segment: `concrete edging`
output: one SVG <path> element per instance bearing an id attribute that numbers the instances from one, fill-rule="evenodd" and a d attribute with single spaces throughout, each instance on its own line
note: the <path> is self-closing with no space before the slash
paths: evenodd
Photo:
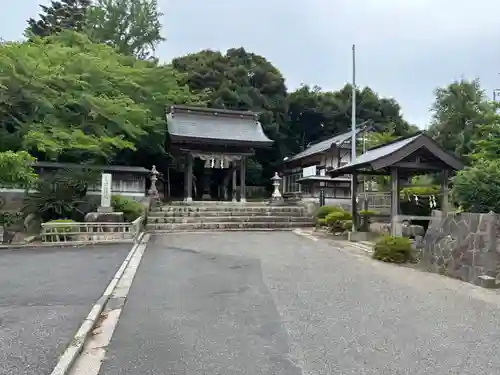
<path id="1" fill-rule="evenodd" d="M 106 288 L 102 295 L 93 306 L 85 319 L 71 341 L 67 348 L 59 358 L 58 362 L 50 375 L 67 375 L 72 367 L 75 361 L 81 352 L 87 338 L 91 333 L 96 323 L 99 319 L 104 308 L 109 299 L 131 260 L 144 239 L 144 232 L 139 235 L 137 242 L 136 242 Z"/>
<path id="2" fill-rule="evenodd" d="M 67 247 L 76 247 L 100 245 L 105 245 L 128 244 L 136 244 L 139 238 L 135 240 L 126 240 L 106 241 L 102 242 L 98 241 L 92 242 L 93 241 L 86 242 L 80 241 L 76 243 L 75 242 L 59 243 L 46 243 L 48 242 L 40 243 L 33 242 L 22 244 L 0 245 L 0 251 L 5 250 L 17 250 L 27 248 L 35 248 L 56 247 L 60 248 Z"/>

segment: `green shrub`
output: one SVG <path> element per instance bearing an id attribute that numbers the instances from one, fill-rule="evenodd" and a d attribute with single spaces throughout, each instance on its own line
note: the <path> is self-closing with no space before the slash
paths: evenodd
<path id="1" fill-rule="evenodd" d="M 112 196 L 111 204 L 114 211 L 119 212 L 123 212 L 125 221 L 130 222 L 134 221 L 145 213 L 145 207 L 139 202 L 130 198 L 119 196 Z"/>
<path id="2" fill-rule="evenodd" d="M 97 172 L 89 170 L 74 170 L 69 169 L 56 172 L 54 175 L 49 175 L 39 179 L 34 185 L 35 190 L 27 194 L 24 200 L 23 213 L 27 215 L 33 214 L 44 221 L 63 218 L 72 218 L 78 220 L 83 219 L 85 212 L 82 211 L 82 206 L 86 200 L 87 191 L 89 186 L 96 181 Z"/>
<path id="3" fill-rule="evenodd" d="M 373 258 L 379 260 L 386 262 L 397 263 L 405 263 L 412 260 L 412 252 L 411 243 L 409 239 L 404 237 L 397 237 L 386 235 L 388 236 L 384 236 L 375 243 Z"/>
<path id="4" fill-rule="evenodd" d="M 10 227 L 18 222 L 23 219 L 23 214 L 20 212 L 11 212 L 5 211 L 7 212 L 0 212 L 0 226 L 6 227 Z"/>
<path id="5" fill-rule="evenodd" d="M 69 219 L 59 219 L 55 220 L 52 220 L 45 223 L 50 225 L 49 233 L 55 233 L 46 237 L 47 240 L 54 241 L 67 241 L 72 240 L 75 235 L 67 234 L 65 233 L 71 233 L 78 232 L 78 227 L 71 225 L 67 225 L 70 223 L 77 223 L 73 220 Z"/>
<path id="6" fill-rule="evenodd" d="M 322 218 L 317 218 L 316 221 L 316 226 L 322 227 L 326 226 L 326 219 Z"/>
<path id="7" fill-rule="evenodd" d="M 319 208 L 316 213 L 315 216 L 317 219 L 325 219 L 328 214 L 335 212 L 343 212 L 345 211 L 341 208 L 336 206 L 323 206 Z"/>
<path id="8" fill-rule="evenodd" d="M 345 231 L 352 231 L 353 221 L 351 220 L 343 220 L 342 223 L 342 227 L 344 230 Z"/>
<path id="9" fill-rule="evenodd" d="M 360 226 L 359 230 L 362 232 L 368 232 L 369 230 L 369 225 L 371 221 L 371 217 L 378 214 L 378 212 L 377 211 L 369 210 L 361 210 L 359 212 Z"/>
<path id="10" fill-rule="evenodd" d="M 345 230 L 343 222 L 351 220 L 351 225 L 352 223 L 352 215 L 348 212 L 342 210 L 340 211 L 335 211 L 328 214 L 325 219 L 326 224 L 332 232 L 338 232 L 343 231 Z"/>
<path id="11" fill-rule="evenodd" d="M 369 216 L 367 217 L 373 216 L 379 214 L 377 211 L 371 210 L 360 210 L 359 213 L 359 215 L 364 216 Z"/>

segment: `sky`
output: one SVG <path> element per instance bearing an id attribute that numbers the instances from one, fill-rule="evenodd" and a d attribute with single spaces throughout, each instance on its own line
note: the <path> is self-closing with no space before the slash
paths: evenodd
<path id="1" fill-rule="evenodd" d="M 429 121 L 434 89 L 461 78 L 472 79 L 478 77 L 490 97 L 494 88 L 500 88 L 500 49 L 498 43 L 500 32 L 497 19 L 500 9 L 500 2 L 493 0 L 256 0 L 250 1 L 232 0 L 158 0 L 162 13 L 163 34 L 168 39 L 158 49 L 155 55 L 166 62 L 175 57 L 204 49 L 221 50 L 242 46 L 248 51 L 264 56 L 280 70 L 286 79 L 290 91 L 304 84 L 317 85 L 326 90 L 336 90 L 352 80 L 352 45 L 356 44 L 356 85 L 370 87 L 382 96 L 395 98 L 401 105 L 403 114 L 408 121 L 425 129 Z M 28 18 L 38 14 L 38 5 L 48 0 L 0 0 L 3 10 L 0 14 L 0 37 L 6 40 L 20 40 Z"/>

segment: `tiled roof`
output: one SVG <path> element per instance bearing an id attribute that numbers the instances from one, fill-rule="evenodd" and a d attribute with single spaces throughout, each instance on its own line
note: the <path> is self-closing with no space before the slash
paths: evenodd
<path id="1" fill-rule="evenodd" d="M 312 155 L 324 152 L 330 149 L 334 144 L 338 146 L 345 142 L 350 141 L 352 134 L 352 130 L 347 132 L 336 135 L 333 137 L 323 141 L 317 143 L 310 146 L 303 151 L 289 158 L 287 162 L 298 160 Z M 366 127 L 358 126 L 355 133 L 365 130 Z"/>
<path id="2" fill-rule="evenodd" d="M 139 173 L 151 173 L 150 170 L 143 167 L 131 166 L 109 165 L 94 165 L 71 163 L 50 162 L 46 161 L 38 161 L 33 165 L 38 168 L 63 169 L 81 169 L 86 168 L 96 170 L 101 170 L 105 172 L 116 172 Z"/>
<path id="3" fill-rule="evenodd" d="M 366 164 L 370 163 L 379 159 L 380 158 L 393 153 L 398 150 L 411 143 L 421 136 L 420 133 L 411 137 L 400 140 L 369 150 L 365 153 L 357 157 L 354 163 L 351 163 L 344 166 L 342 168 L 352 167 L 357 165 Z"/>
<path id="4" fill-rule="evenodd" d="M 419 134 L 396 140 L 387 144 L 376 147 L 369 150 L 365 153 L 358 156 L 354 162 L 328 172 L 331 176 L 347 174 L 362 168 L 372 166 L 377 162 L 400 152 L 404 154 L 405 150 L 408 146 L 407 152 L 410 154 L 423 147 L 427 149 L 452 169 L 459 170 L 463 168 L 463 163 L 453 155 L 446 152 L 439 147 L 433 140 L 423 133 L 417 133 Z"/>
<path id="5" fill-rule="evenodd" d="M 268 138 L 265 134 L 260 123 L 256 119 L 256 115 L 251 112 L 234 111 L 189 107 L 174 107 L 167 115 L 167 124 L 169 133 L 173 142 L 180 141 L 199 140 L 244 143 L 259 145 L 271 145 L 273 141 Z"/>

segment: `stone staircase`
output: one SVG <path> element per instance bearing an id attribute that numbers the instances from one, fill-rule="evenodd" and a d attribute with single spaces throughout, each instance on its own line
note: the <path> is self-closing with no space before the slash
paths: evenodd
<path id="1" fill-rule="evenodd" d="M 166 206 L 153 208 L 149 211 L 146 229 L 151 232 L 207 231 L 219 230 L 223 231 L 240 230 L 288 230 L 313 226 L 313 219 L 307 212 L 306 208 L 298 205 L 292 206 L 271 206 L 264 203 L 251 203 L 211 202 L 195 202 L 188 204 L 181 202 L 175 202 Z"/>

